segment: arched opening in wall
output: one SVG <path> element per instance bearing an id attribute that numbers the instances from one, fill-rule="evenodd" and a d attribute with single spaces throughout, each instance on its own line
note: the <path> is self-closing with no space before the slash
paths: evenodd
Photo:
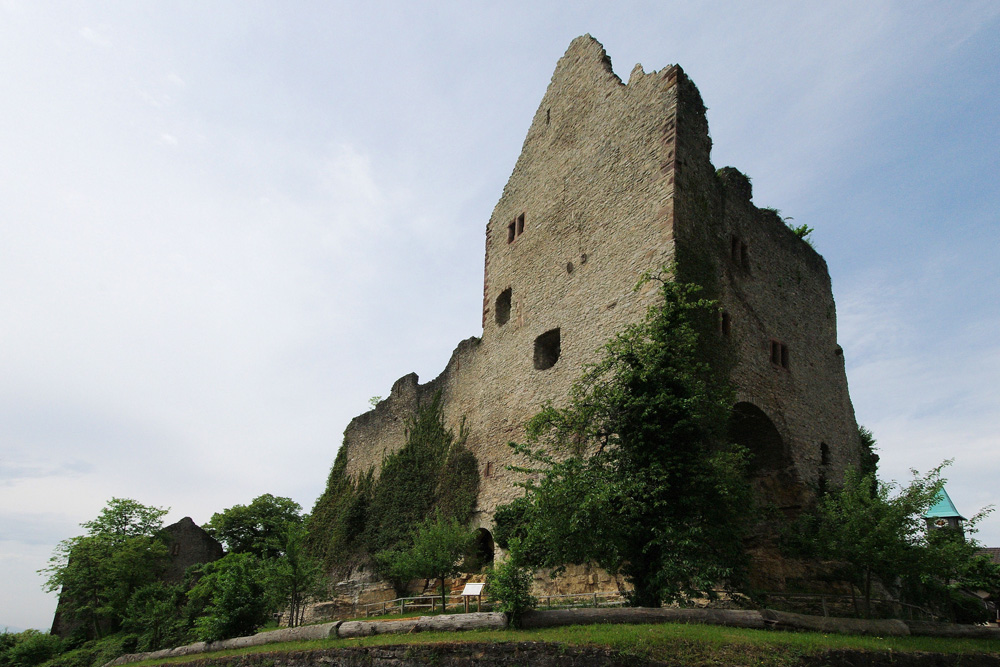
<path id="1" fill-rule="evenodd" d="M 731 441 L 746 448 L 750 453 L 749 471 L 754 489 L 762 503 L 786 510 L 793 510 L 802 506 L 804 489 L 799 481 L 795 466 L 787 446 L 773 422 L 759 407 L 747 402 L 742 402 L 734 406 L 730 420 L 728 432 Z"/>
<path id="2" fill-rule="evenodd" d="M 550 368 L 555 365 L 559 358 L 561 350 L 561 342 L 560 329 L 556 328 L 546 332 L 537 337 L 535 341 L 533 361 L 535 370 L 545 370 Z"/>
<path id="3" fill-rule="evenodd" d="M 485 528 L 479 528 L 476 532 L 474 541 L 469 554 L 467 555 L 463 569 L 467 572 L 478 572 L 494 563 L 495 544 L 491 532 Z"/>
<path id="4" fill-rule="evenodd" d="M 495 318 L 498 326 L 502 326 L 508 322 L 510 318 L 512 298 L 512 289 L 508 286 L 497 298 L 495 302 Z"/>

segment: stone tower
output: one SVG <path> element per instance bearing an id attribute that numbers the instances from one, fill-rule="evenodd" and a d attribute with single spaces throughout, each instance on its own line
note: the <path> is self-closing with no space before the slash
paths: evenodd
<path id="1" fill-rule="evenodd" d="M 351 422 L 344 435 L 349 474 L 360 475 L 404 444 L 404 424 L 418 403 L 441 391 L 445 419 L 454 429 L 465 418 L 469 446 L 479 461 L 481 479 L 476 521 L 489 529 L 495 508 L 521 494 L 513 474 L 504 467 L 512 458 L 507 442 L 523 439 L 523 425 L 545 401 L 561 404 L 586 363 L 597 361 L 601 345 L 627 324 L 639 321 L 658 296 L 655 288 L 633 291 L 641 273 L 673 264 L 681 280 L 704 283 L 722 304 L 718 335 L 729 339 L 737 359 L 731 375 L 739 393 L 730 435 L 753 451 L 757 486 L 778 506 L 793 511 L 824 481 L 836 481 L 859 456 L 857 428 L 848 393 L 842 353 L 836 338 L 835 306 L 824 259 L 785 225 L 775 212 L 752 205 L 750 181 L 734 169 L 712 167 L 705 108 L 695 86 L 677 65 L 646 74 L 638 64 L 625 85 L 615 74 L 603 47 L 589 35 L 575 39 L 558 63 L 549 86 L 535 114 L 516 165 L 487 225 L 481 337 L 460 342 L 443 373 L 422 386 L 414 373 L 396 381 L 388 398 Z"/>

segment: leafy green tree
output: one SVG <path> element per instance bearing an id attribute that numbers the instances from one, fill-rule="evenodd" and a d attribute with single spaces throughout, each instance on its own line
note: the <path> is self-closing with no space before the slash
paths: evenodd
<path id="1" fill-rule="evenodd" d="M 981 616 L 982 605 L 966 593 L 975 590 L 1000 591 L 1000 567 L 977 553 L 980 546 L 972 537 L 977 523 L 993 509 L 982 510 L 965 523 L 964 532 L 951 529 L 928 529 L 924 516 L 943 488 L 942 470 L 949 460 L 922 476 L 914 472 L 914 478 L 906 485 L 878 480 L 873 470 L 863 475 L 860 470 L 848 469 L 842 487 L 821 498 L 815 511 L 804 514 L 796 529 L 798 545 L 808 555 L 816 555 L 840 562 L 840 575 L 861 592 L 864 603 L 863 613 L 870 617 L 872 590 L 876 583 L 907 602 L 934 607 L 942 615 L 958 620 L 972 621 Z"/>
<path id="2" fill-rule="evenodd" d="M 32 629 L 17 633 L 3 633 L 0 637 L 0 666 L 5 667 L 34 667 L 47 661 L 62 651 L 62 641 L 58 637 Z"/>
<path id="3" fill-rule="evenodd" d="M 204 527 L 206 531 L 222 543 L 229 553 L 252 553 L 262 558 L 275 558 L 282 555 L 283 536 L 290 524 L 299 524 L 303 522 L 300 505 L 288 498 L 264 494 L 254 499 L 249 505 L 236 505 L 212 516 L 210 520 Z"/>
<path id="4" fill-rule="evenodd" d="M 186 599 L 184 586 L 170 585 L 158 581 L 144 586 L 136 590 L 130 598 L 122 629 L 137 636 L 137 651 L 153 651 L 169 646 L 183 643 L 188 628 L 182 612 Z"/>
<path id="5" fill-rule="evenodd" d="M 167 558 L 167 548 L 157 535 L 166 510 L 142 505 L 132 500 L 112 498 L 96 519 L 82 524 L 88 531 L 86 535 L 67 539 L 58 544 L 47 567 L 38 572 L 48 577 L 43 587 L 50 592 L 60 592 L 60 612 L 83 626 L 90 637 L 98 638 L 120 629 L 131 597 L 140 588 L 159 579 Z"/>
<path id="6" fill-rule="evenodd" d="M 122 540 L 132 537 L 154 536 L 162 526 L 162 518 L 167 514 L 168 509 L 143 505 L 135 500 L 112 497 L 101 511 L 96 519 L 81 524 L 91 536 L 99 535 Z"/>
<path id="7" fill-rule="evenodd" d="M 818 544 L 820 555 L 842 562 L 842 575 L 861 591 L 864 602 L 864 614 L 870 617 L 873 582 L 880 582 L 885 586 L 893 586 L 900 575 L 917 574 L 921 559 L 924 525 L 923 514 L 930 507 L 943 485 L 940 466 L 922 477 L 917 477 L 905 487 L 878 481 L 873 474 L 862 475 L 855 469 L 848 469 L 842 488 L 823 497 L 819 504 L 816 524 L 811 531 Z"/>
<path id="8" fill-rule="evenodd" d="M 296 627 L 302 623 L 306 601 L 324 592 L 325 586 L 321 562 L 309 554 L 305 545 L 307 534 L 306 528 L 300 524 L 289 524 L 283 537 L 283 557 L 274 561 L 269 581 L 273 596 L 288 610 L 288 627 Z"/>
<path id="9" fill-rule="evenodd" d="M 204 613 L 195 620 L 195 632 L 201 640 L 210 641 L 250 635 L 265 624 L 278 607 L 268 584 L 271 575 L 269 563 L 250 552 L 231 553 L 219 560 L 201 567 L 201 580 L 187 593 L 195 608 L 204 608 Z"/>
<path id="10" fill-rule="evenodd" d="M 737 587 L 744 579 L 746 558 L 742 543 L 751 502 L 745 472 L 745 451 L 726 442 L 726 426 L 734 395 L 725 378 L 725 352 L 712 334 L 718 313 L 715 303 L 699 297 L 699 287 L 661 279 L 662 305 L 651 308 L 644 322 L 627 328 L 605 346 L 602 361 L 589 368 L 573 388 L 567 408 L 545 406 L 527 425 L 527 444 L 515 447 L 533 462 L 522 470 L 540 475 L 539 480 L 526 482 L 526 498 L 497 513 L 497 532 L 506 537 L 517 537 L 518 561 L 532 566 L 561 568 L 564 564 L 594 561 L 612 574 L 622 574 L 633 585 L 632 604 L 651 607 L 698 592 L 710 592 L 718 585 Z M 517 521 L 516 525 L 500 526 L 504 517 Z"/>
<path id="11" fill-rule="evenodd" d="M 982 623 L 991 620 L 991 615 L 978 597 L 972 594 L 977 591 L 986 591 L 995 600 L 1000 592 L 1000 567 L 980 551 L 981 545 L 970 535 L 976 531 L 976 524 L 991 512 L 993 508 L 986 508 L 965 522 L 964 532 L 951 529 L 931 529 L 926 531 L 926 543 L 919 573 L 919 583 L 911 579 L 902 581 L 903 594 L 915 600 L 932 606 L 950 620 L 961 623 Z"/>
<path id="12" fill-rule="evenodd" d="M 487 593 L 494 602 L 494 608 L 498 611 L 505 613 L 508 617 L 511 627 L 519 627 L 522 614 L 536 606 L 538 600 L 531 595 L 532 579 L 532 571 L 519 565 L 514 558 L 509 558 L 489 571 L 486 584 Z"/>
<path id="13" fill-rule="evenodd" d="M 440 585 L 442 600 L 442 610 L 446 609 L 446 578 L 454 576 L 461 572 L 463 558 L 470 548 L 475 539 L 475 534 L 456 519 L 446 517 L 439 511 L 433 517 L 429 517 L 413 531 L 409 548 L 381 552 L 375 556 L 390 576 L 402 581 L 417 578 L 437 579 Z"/>

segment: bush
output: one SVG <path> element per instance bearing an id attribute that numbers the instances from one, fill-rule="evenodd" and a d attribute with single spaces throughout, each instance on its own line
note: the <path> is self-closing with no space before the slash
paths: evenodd
<path id="1" fill-rule="evenodd" d="M 12 667 L 33 667 L 47 661 L 62 650 L 61 641 L 58 637 L 36 630 L 30 629 L 14 635 L 12 644 L 5 651 L 4 662 Z"/>
<path id="2" fill-rule="evenodd" d="M 511 627 L 518 627 L 523 613 L 535 607 L 538 600 L 530 594 L 532 581 L 531 571 L 518 565 L 510 558 L 492 569 L 487 576 L 487 592 L 490 598 L 495 604 L 495 609 L 506 614 Z"/>

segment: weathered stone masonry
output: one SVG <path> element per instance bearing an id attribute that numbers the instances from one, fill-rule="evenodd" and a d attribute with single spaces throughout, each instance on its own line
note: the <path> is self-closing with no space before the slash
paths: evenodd
<path id="1" fill-rule="evenodd" d="M 624 326 L 641 319 L 658 294 L 653 286 L 634 292 L 640 274 L 674 262 L 681 279 L 694 279 L 712 286 L 721 303 L 719 336 L 729 337 L 737 358 L 731 375 L 739 393 L 731 435 L 754 451 L 758 484 L 779 507 L 795 508 L 819 485 L 840 478 L 846 465 L 859 460 L 857 430 L 836 332 L 835 308 L 825 260 L 787 227 L 775 212 L 752 205 L 750 181 L 733 168 L 714 169 L 704 105 L 696 88 L 677 65 L 646 74 L 637 64 L 626 86 L 615 74 L 603 47 L 589 35 L 575 39 L 559 62 L 529 129 L 520 156 L 487 225 L 482 336 L 460 342 L 442 374 L 422 386 L 414 373 L 400 378 L 377 408 L 352 420 L 345 433 L 349 475 L 361 475 L 404 444 L 404 423 L 419 403 L 441 390 L 445 420 L 455 429 L 465 417 L 469 446 L 479 460 L 481 479 L 476 522 L 489 529 L 494 509 L 521 493 L 506 467 L 512 456 L 507 442 L 523 438 L 523 424 L 547 400 L 559 405 L 587 363 L 597 361 L 601 345 Z"/>

